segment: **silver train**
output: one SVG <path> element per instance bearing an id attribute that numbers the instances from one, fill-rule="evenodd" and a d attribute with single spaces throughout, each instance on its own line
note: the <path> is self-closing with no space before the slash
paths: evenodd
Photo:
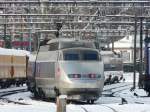
<path id="1" fill-rule="evenodd" d="M 57 95 L 64 94 L 68 96 L 68 99 L 72 99 L 86 101 L 90 103 L 92 103 L 100 97 L 103 89 L 104 83 L 104 70 L 103 63 L 101 59 L 101 56 L 99 52 L 95 47 L 93 42 L 69 39 L 53 39 L 55 40 L 50 40 L 46 45 L 40 46 L 40 48 L 36 58 L 36 63 L 34 60 L 30 60 L 28 68 L 28 81 L 27 85 L 29 90 L 34 93 L 35 96 L 39 96 L 45 98 L 55 98 Z"/>

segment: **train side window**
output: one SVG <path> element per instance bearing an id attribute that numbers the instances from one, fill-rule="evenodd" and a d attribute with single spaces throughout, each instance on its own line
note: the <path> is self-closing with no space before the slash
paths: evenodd
<path id="1" fill-rule="evenodd" d="M 58 50 L 58 47 L 59 43 L 51 43 L 49 46 L 49 51 L 53 51 Z"/>
<path id="2" fill-rule="evenodd" d="M 83 56 L 83 60 L 98 60 L 98 56 L 97 53 L 84 53 Z"/>
<path id="3" fill-rule="evenodd" d="M 40 52 L 43 52 L 48 51 L 49 45 L 43 45 L 45 46 L 40 46 Z"/>

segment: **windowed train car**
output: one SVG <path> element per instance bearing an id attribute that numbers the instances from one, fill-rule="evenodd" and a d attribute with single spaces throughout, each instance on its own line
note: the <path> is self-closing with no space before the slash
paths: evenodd
<path id="1" fill-rule="evenodd" d="M 29 90 L 31 90 L 35 95 L 35 96 L 55 98 L 57 96 L 55 95 L 63 94 L 68 95 L 68 99 L 84 100 L 92 103 L 100 97 L 103 87 L 104 82 L 104 78 L 103 71 L 104 73 L 103 63 L 99 52 L 95 47 L 93 42 L 91 42 L 83 40 L 77 41 L 79 40 L 65 39 L 53 39 L 55 40 L 50 40 L 46 45 L 40 46 L 40 48 L 35 61 L 28 62 L 32 64 L 30 64 L 30 74 L 27 75 L 31 78 L 29 78 L 28 85 Z M 36 70 L 31 72 L 34 69 Z"/>

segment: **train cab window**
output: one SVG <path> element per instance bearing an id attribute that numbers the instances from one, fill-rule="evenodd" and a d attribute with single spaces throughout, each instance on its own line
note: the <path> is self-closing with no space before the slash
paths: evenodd
<path id="1" fill-rule="evenodd" d="M 43 52 L 48 51 L 49 47 L 49 45 L 42 45 L 44 46 L 40 46 L 40 52 Z"/>
<path id="2" fill-rule="evenodd" d="M 71 50 L 73 51 L 70 50 L 66 52 L 63 52 L 63 59 L 66 60 L 72 60 L 76 61 L 74 60 L 79 61 L 100 61 L 101 59 L 98 53 L 99 52 L 94 51 L 90 51 L 78 50 Z"/>
<path id="3" fill-rule="evenodd" d="M 82 60 L 94 61 L 99 60 L 100 60 L 98 52 L 94 51 L 85 51 L 81 52 L 83 60 L 82 58 Z"/>
<path id="4" fill-rule="evenodd" d="M 79 54 L 71 53 L 65 53 L 64 56 L 64 60 L 79 60 Z"/>
<path id="5" fill-rule="evenodd" d="M 59 43 L 52 43 L 50 44 L 49 45 L 49 51 L 53 51 L 58 50 L 58 47 Z"/>
<path id="6" fill-rule="evenodd" d="M 84 53 L 83 56 L 83 60 L 98 60 L 98 54 L 96 53 Z"/>

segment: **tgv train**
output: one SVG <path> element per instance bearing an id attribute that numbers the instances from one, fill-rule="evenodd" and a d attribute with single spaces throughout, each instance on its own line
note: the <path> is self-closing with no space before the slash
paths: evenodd
<path id="1" fill-rule="evenodd" d="M 103 89 L 104 81 L 104 73 L 103 63 L 99 52 L 95 47 L 94 43 L 92 42 L 87 41 L 83 40 L 65 39 L 52 39 L 54 40 L 50 40 L 46 45 L 41 45 L 39 51 L 35 60 L 30 60 L 29 65 L 28 78 L 28 82 L 27 84 L 30 91 L 34 93 L 35 96 L 39 96 L 45 98 L 55 98 L 56 96 L 57 95 L 64 94 L 68 96 L 68 99 L 72 99 L 86 101 L 89 103 L 92 103 L 100 97 Z"/>

